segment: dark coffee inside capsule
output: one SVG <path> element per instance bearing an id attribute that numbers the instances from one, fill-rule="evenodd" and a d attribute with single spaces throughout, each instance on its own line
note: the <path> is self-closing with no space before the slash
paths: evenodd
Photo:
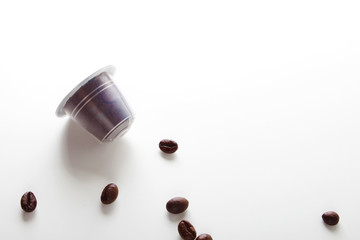
<path id="1" fill-rule="evenodd" d="M 70 116 L 78 123 L 102 142 L 107 142 L 112 140 L 119 134 L 123 133 L 130 125 L 132 121 L 132 114 L 124 98 L 112 80 L 109 71 L 100 71 L 96 74 L 79 86 L 64 100 L 66 100 L 59 113 L 58 109 L 58 115 L 62 115 L 62 112 Z"/>

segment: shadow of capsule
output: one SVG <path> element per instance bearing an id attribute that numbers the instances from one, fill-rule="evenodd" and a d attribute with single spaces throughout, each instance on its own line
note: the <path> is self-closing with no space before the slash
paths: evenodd
<path id="1" fill-rule="evenodd" d="M 129 159 L 129 155 L 131 154 L 131 148 L 126 139 L 122 138 L 116 139 L 115 141 L 108 143 L 101 143 L 94 137 L 84 129 L 73 121 L 74 120 L 69 119 L 64 130 L 61 143 L 61 154 L 64 168 L 75 177 L 81 180 L 87 180 L 87 178 L 94 176 L 99 176 L 103 178 L 111 179 L 118 178 L 126 169 L 125 165 L 126 165 Z"/>

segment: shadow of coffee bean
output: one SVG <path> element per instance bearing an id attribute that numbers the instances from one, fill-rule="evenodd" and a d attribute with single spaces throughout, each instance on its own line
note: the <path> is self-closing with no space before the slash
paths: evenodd
<path id="1" fill-rule="evenodd" d="M 101 209 L 101 210 L 104 215 L 108 215 L 112 214 L 115 210 L 116 206 L 116 203 L 108 204 L 110 205 L 105 205 L 101 203 L 100 202 L 101 206 L 100 205 Z"/>
<path id="2" fill-rule="evenodd" d="M 167 212 L 167 216 L 170 221 L 173 222 L 177 222 L 177 223 L 179 222 L 186 217 L 187 213 L 186 211 L 184 212 L 179 214 L 175 214 Z"/>
<path id="3" fill-rule="evenodd" d="M 22 210 L 21 209 L 21 213 L 23 221 L 26 222 L 32 221 L 35 217 L 36 213 L 36 210 L 35 212 L 31 212 L 29 213 L 25 212 Z"/>

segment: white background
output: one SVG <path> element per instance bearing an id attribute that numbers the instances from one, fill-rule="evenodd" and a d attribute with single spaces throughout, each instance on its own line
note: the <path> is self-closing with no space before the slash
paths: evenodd
<path id="1" fill-rule="evenodd" d="M 1 133 L 0 172 L 0 239 L 68 239 L 178 239 L 177 224 L 183 217 L 193 223 L 198 233 L 209 233 L 216 239 L 288 240 L 359 239 L 360 189 L 360 5 L 359 1 L 306 0 L 300 1 L 229 1 L 225 0 L 139 1 L 15 1 L 0 2 Z M 136 119 L 128 134 L 112 143 L 101 145 L 86 132 L 67 118 L 56 118 L 55 111 L 62 98 L 78 83 L 93 72 L 109 63 L 117 66 L 115 80 L 136 114 Z M 165 203 L 174 196 L 184 196 L 191 202 L 186 213 L 176 216 L 166 213 Z M 120 191 L 117 201 L 111 206 L 101 206 L 100 195 L 103 187 L 111 182 L 117 183 Z M 23 214 L 19 204 L 22 193 L 31 190 L 37 195 L 38 207 L 33 214 Z M 179 150 L 172 156 L 161 155 L 157 143 L 165 137 L 178 141 Z M 320 216 L 327 210 L 337 210 L 341 219 L 337 227 L 326 227 Z"/>

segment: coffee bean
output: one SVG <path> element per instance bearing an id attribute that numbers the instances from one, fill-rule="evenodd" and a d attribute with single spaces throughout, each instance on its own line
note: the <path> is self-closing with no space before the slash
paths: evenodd
<path id="1" fill-rule="evenodd" d="M 206 234 L 202 234 L 200 235 L 195 239 L 198 240 L 212 240 L 214 239 L 210 236 L 212 235 Z"/>
<path id="2" fill-rule="evenodd" d="M 116 184 L 112 183 L 106 186 L 102 192 L 101 197 L 101 202 L 104 204 L 110 204 L 114 202 L 117 198 L 118 194 L 118 188 Z"/>
<path id="3" fill-rule="evenodd" d="M 187 209 L 189 204 L 188 200 L 182 197 L 176 197 L 171 199 L 167 202 L 166 207 L 167 211 L 174 214 L 178 214 L 183 212 Z"/>
<path id="4" fill-rule="evenodd" d="M 161 140 L 159 144 L 159 148 L 165 153 L 170 154 L 176 152 L 178 148 L 178 144 L 174 141 L 169 139 L 164 139 L 162 140 Z"/>
<path id="5" fill-rule="evenodd" d="M 21 208 L 26 212 L 31 212 L 35 210 L 37 205 L 37 201 L 35 195 L 30 191 L 25 193 L 24 193 L 22 197 L 20 202 L 21 204 Z"/>
<path id="6" fill-rule="evenodd" d="M 336 212 L 332 211 L 327 211 L 329 212 L 325 212 L 322 216 L 323 221 L 327 224 L 330 225 L 336 225 L 339 221 L 339 216 Z"/>
<path id="7" fill-rule="evenodd" d="M 186 220 L 182 220 L 178 225 L 178 231 L 183 240 L 193 240 L 195 239 L 197 234 L 195 229 L 191 223 Z"/>

